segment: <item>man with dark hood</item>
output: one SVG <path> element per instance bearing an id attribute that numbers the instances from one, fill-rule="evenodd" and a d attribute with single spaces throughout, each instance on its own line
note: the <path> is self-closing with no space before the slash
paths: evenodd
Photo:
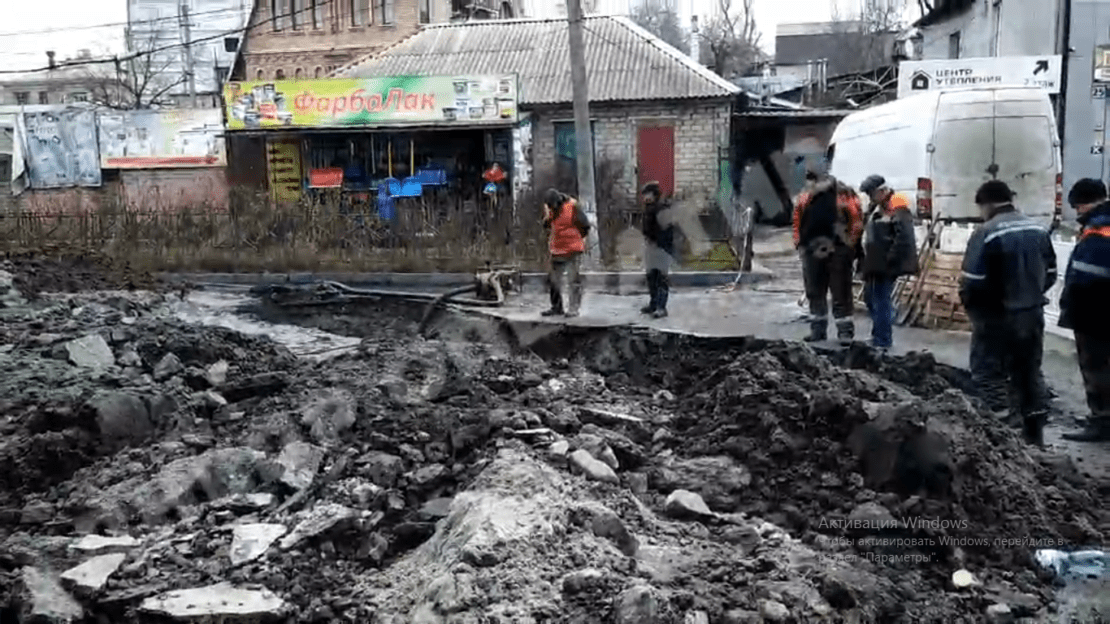
<path id="1" fill-rule="evenodd" d="M 1086 391 L 1087 401 L 1091 414 L 1081 431 L 1063 435 L 1066 440 L 1086 442 L 1110 442 L 1110 323 L 1105 316 L 1110 297 L 1110 204 L 1106 186 L 1101 180 L 1083 179 L 1076 183 L 1069 195 L 1069 202 L 1076 210 L 1082 230 L 1075 246 L 1065 274 L 1064 288 L 1060 303 L 1060 326 L 1074 331 L 1077 353 Z"/>
<path id="2" fill-rule="evenodd" d="M 1010 423 L 1022 425 L 1027 442 L 1043 445 L 1043 429 L 1047 419 L 1047 399 L 1041 376 L 1043 354 L 1045 294 L 1057 280 L 1056 256 L 1048 230 L 1015 209 L 1012 190 L 1003 182 L 995 180 L 982 184 L 975 197 L 985 222 L 972 234 L 965 253 L 959 291 L 961 300 L 972 324 L 971 372 L 978 391 L 989 407 L 997 413 L 1008 412 Z"/>
<path id="3" fill-rule="evenodd" d="M 543 225 L 549 232 L 549 249 L 551 256 L 551 267 L 548 280 L 551 307 L 541 314 L 548 317 L 559 315 L 578 317 L 583 291 L 583 279 L 581 273 L 581 258 L 585 251 L 585 240 L 591 228 L 588 218 L 575 199 L 551 187 L 545 194 L 545 212 Z M 567 290 L 566 303 L 564 307 L 564 294 Z"/>
<path id="4" fill-rule="evenodd" d="M 669 272 L 675 251 L 675 233 L 674 220 L 670 203 L 663 198 L 660 183 L 652 181 L 644 185 L 641 194 L 644 204 L 644 212 L 642 230 L 645 241 L 644 255 L 646 275 L 650 298 L 649 304 L 641 309 L 641 313 L 651 315 L 655 318 L 663 318 L 668 315 L 667 306 L 669 295 Z"/>
<path id="5" fill-rule="evenodd" d="M 798 197 L 793 215 L 794 243 L 802 258 L 806 292 L 810 310 L 810 333 L 805 339 L 808 343 L 827 340 L 829 305 L 828 300 L 831 293 L 839 341 L 850 342 L 854 339 L 853 267 L 857 242 L 862 231 L 862 216 L 858 199 L 853 191 L 832 177 L 811 172 L 807 177 L 809 181 Z"/>

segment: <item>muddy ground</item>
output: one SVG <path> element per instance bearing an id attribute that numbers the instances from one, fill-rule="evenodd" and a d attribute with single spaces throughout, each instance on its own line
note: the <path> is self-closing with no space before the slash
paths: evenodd
<path id="1" fill-rule="evenodd" d="M 174 295 L 111 292 L 22 300 L 1 291 L 0 372 L 0 606 L 0 621 L 100 622 L 227 621 L 350 622 L 913 622 L 1054 621 L 1061 610 L 1097 622 L 1085 604 L 1061 604 L 1051 581 L 1031 558 L 1039 545 L 1070 549 L 1105 544 L 1110 530 L 1106 484 L 1087 479 L 1065 460 L 1032 450 L 987 417 L 965 396 L 966 375 L 920 355 L 882 359 L 864 348 L 825 354 L 796 343 L 747 339 L 703 339 L 645 331 L 507 325 L 485 318 L 443 314 L 427 339 L 413 336 L 424 307 L 385 301 L 341 310 L 257 308 L 252 313 L 363 338 L 356 352 L 310 362 L 267 339 L 180 323 L 169 312 Z M 962 568 L 974 576 L 969 587 L 953 587 L 951 575 Z"/>

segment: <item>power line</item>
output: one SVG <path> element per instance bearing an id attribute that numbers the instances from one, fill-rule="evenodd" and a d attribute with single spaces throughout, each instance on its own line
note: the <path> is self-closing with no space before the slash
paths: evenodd
<path id="1" fill-rule="evenodd" d="M 91 30 L 118 27 L 126 27 L 141 24 L 150 24 L 167 21 L 178 21 L 177 15 L 170 17 L 162 17 L 145 20 L 135 20 L 131 22 L 120 22 L 58 28 L 50 28 L 32 31 L 17 31 L 0 32 L 0 37 L 16 37 L 28 35 L 64 33 L 82 30 Z M 241 11 L 236 8 L 223 8 L 191 14 L 195 17 L 223 13 L 232 13 Z"/>
<path id="2" fill-rule="evenodd" d="M 167 51 L 185 47 L 184 43 L 176 43 L 144 51 L 132 53 L 122 56 L 114 56 L 109 58 L 91 59 L 82 59 L 57 63 L 52 67 L 48 66 L 27 70 L 0 70 L 0 75 L 29 74 L 66 68 L 101 64 L 125 62 Z M 303 8 L 302 9 L 270 17 L 255 24 L 221 32 L 213 35 L 195 39 L 189 44 L 192 45 L 220 39 L 237 34 L 243 34 L 253 29 L 270 24 L 276 19 L 284 19 L 299 14 L 307 13 L 309 9 Z"/>

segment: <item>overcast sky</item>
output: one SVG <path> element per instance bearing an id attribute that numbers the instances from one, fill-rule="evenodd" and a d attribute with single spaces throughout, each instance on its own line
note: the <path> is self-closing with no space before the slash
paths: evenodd
<path id="1" fill-rule="evenodd" d="M 126 20 L 126 0 L 0 0 L 5 5 L 4 18 L 0 23 L 0 70 L 23 70 L 43 67 L 46 63 L 46 50 L 55 50 L 59 60 L 75 56 L 84 47 L 97 56 L 107 55 L 122 48 L 122 25 Z M 773 44 L 775 28 L 778 23 L 821 21 L 830 17 L 832 3 L 839 2 L 843 8 L 858 4 L 860 0 L 755 0 L 756 16 L 763 35 L 762 42 L 769 51 Z M 697 2 L 709 2 L 713 0 L 687 0 Z M 113 24 L 107 27 L 97 27 L 105 24 Z M 202 7 L 203 0 L 196 3 Z"/>

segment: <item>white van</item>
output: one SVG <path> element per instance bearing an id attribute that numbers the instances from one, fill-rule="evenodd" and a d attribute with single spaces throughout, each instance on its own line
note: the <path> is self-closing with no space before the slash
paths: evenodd
<path id="1" fill-rule="evenodd" d="M 1016 193 L 1015 203 L 1021 211 L 1047 226 L 1062 213 L 1062 184 L 1060 147 L 1054 110 L 1047 94 L 1035 88 L 976 88 L 922 93 L 851 114 L 840 123 L 831 138 L 828 154 L 831 174 L 856 188 L 868 175 L 881 174 L 891 188 L 917 202 L 918 217 L 961 222 L 982 221 L 973 197 L 981 183 L 996 178 L 1007 183 Z"/>

